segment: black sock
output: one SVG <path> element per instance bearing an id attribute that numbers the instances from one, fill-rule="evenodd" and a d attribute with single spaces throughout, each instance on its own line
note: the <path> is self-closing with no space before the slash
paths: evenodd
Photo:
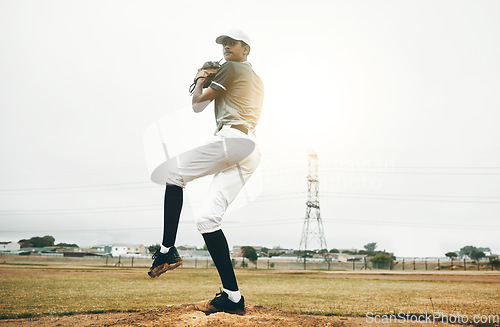
<path id="1" fill-rule="evenodd" d="M 229 249 L 227 241 L 224 234 L 221 229 L 214 232 L 202 234 L 206 244 L 207 248 L 218 271 L 224 288 L 231 291 L 238 291 L 238 287 L 232 264 L 230 257 Z"/>
<path id="2" fill-rule="evenodd" d="M 183 201 L 183 189 L 180 187 L 175 185 L 167 184 L 166 186 L 164 202 L 164 222 L 163 239 L 162 244 L 166 247 L 170 247 L 174 245 L 177 233 Z"/>

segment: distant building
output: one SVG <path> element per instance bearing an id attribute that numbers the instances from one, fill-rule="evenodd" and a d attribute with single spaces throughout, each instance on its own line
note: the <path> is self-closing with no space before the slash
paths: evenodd
<path id="1" fill-rule="evenodd" d="M 177 249 L 181 257 L 186 258 L 194 258 L 205 259 L 210 257 L 210 255 L 208 251 L 207 250 L 199 249 L 198 250 L 196 246 L 188 245 L 182 245 L 180 246 L 176 246 Z"/>
<path id="2" fill-rule="evenodd" d="M 0 242 L 0 252 L 7 252 L 16 251 L 20 250 L 21 247 L 19 243 L 15 242 L 7 241 L 9 242 Z"/>
<path id="3" fill-rule="evenodd" d="M 98 251 L 96 249 L 92 248 L 79 248 L 81 251 L 86 253 L 87 254 L 100 254 L 104 252 Z"/>
<path id="4" fill-rule="evenodd" d="M 350 252 L 355 253 L 359 250 L 352 248 L 350 249 L 338 249 L 340 253 L 346 252 Z"/>
<path id="5" fill-rule="evenodd" d="M 332 256 L 333 258 L 336 256 L 338 261 L 341 262 L 356 261 L 360 261 L 365 260 L 363 259 L 369 256 L 365 254 L 359 255 L 361 254 L 345 254 L 341 253 L 339 254 L 335 254 Z"/>
<path id="6" fill-rule="evenodd" d="M 279 256 L 283 254 L 293 254 L 295 250 L 291 249 L 278 248 L 280 247 L 277 248 L 273 248 L 268 250 L 268 255 L 271 256 Z"/>
<path id="7" fill-rule="evenodd" d="M 188 245 L 183 245 L 179 246 L 176 246 L 177 250 L 180 251 L 193 251 L 197 250 L 196 246 Z"/>
<path id="8" fill-rule="evenodd" d="M 284 253 L 280 255 L 275 257 L 273 256 L 272 258 L 273 260 L 277 258 L 284 259 L 292 259 L 299 258 L 297 254 L 293 253 Z"/>
<path id="9" fill-rule="evenodd" d="M 69 253 L 82 253 L 86 252 L 85 249 L 84 249 L 77 247 L 73 247 L 63 248 L 59 247 L 55 249 L 56 252 Z"/>
<path id="10" fill-rule="evenodd" d="M 93 246 L 91 252 L 95 254 L 103 254 L 112 255 L 113 257 L 124 256 L 131 256 L 144 255 L 149 253 L 148 248 L 141 244 L 116 243 L 113 244 Z"/>
<path id="11" fill-rule="evenodd" d="M 55 249 L 54 248 L 36 247 L 22 247 L 22 249 L 21 251 L 25 253 L 56 253 Z"/>
<path id="12" fill-rule="evenodd" d="M 111 254 L 112 245 L 100 245 L 96 246 L 94 246 L 91 248 L 98 252 L 99 253 L 107 254 Z"/>
<path id="13" fill-rule="evenodd" d="M 210 255 L 208 251 L 206 250 L 197 250 L 199 249 L 191 250 L 182 250 L 178 249 L 179 255 L 184 258 L 194 258 L 205 259 L 210 258 Z"/>
<path id="14" fill-rule="evenodd" d="M 113 257 L 135 255 L 148 254 L 148 251 L 146 247 L 142 244 L 129 244 L 117 243 L 111 245 L 111 252 L 110 252 Z"/>

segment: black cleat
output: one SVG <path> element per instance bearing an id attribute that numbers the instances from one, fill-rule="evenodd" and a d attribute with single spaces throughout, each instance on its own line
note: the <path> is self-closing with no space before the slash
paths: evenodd
<path id="1" fill-rule="evenodd" d="M 196 309 L 203 312 L 208 315 L 209 314 L 217 312 L 224 312 L 234 314 L 244 315 L 246 311 L 244 301 L 244 297 L 242 296 L 239 302 L 235 303 L 228 298 L 228 294 L 223 291 L 219 292 L 221 293 L 217 293 L 214 299 L 200 302 L 196 303 L 195 306 Z"/>
<path id="2" fill-rule="evenodd" d="M 166 254 L 161 253 L 159 249 L 153 254 L 152 259 L 154 260 L 152 265 L 148 272 L 148 274 L 151 278 L 155 278 L 168 271 L 174 269 L 178 267 L 182 264 L 183 261 L 174 245 L 170 249 L 168 253 Z"/>

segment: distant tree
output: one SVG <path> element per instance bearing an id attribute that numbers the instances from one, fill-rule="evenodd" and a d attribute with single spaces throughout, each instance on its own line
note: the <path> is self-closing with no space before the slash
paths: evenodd
<path id="1" fill-rule="evenodd" d="M 45 235 L 47 236 L 40 237 L 36 236 L 29 239 L 23 239 L 18 242 L 21 243 L 29 243 L 33 245 L 33 247 L 40 247 L 53 246 L 55 241 L 54 237 L 53 237 L 49 235 Z"/>
<path id="2" fill-rule="evenodd" d="M 321 249 L 316 252 L 319 254 L 323 254 L 328 253 L 328 250 L 326 249 Z"/>
<path id="3" fill-rule="evenodd" d="M 487 252 L 491 253 L 491 249 L 487 247 L 477 247 L 469 245 L 461 248 L 459 252 L 459 255 L 462 256 L 466 255 L 472 258 L 470 254 L 473 252 L 473 251 L 486 253 Z"/>
<path id="4" fill-rule="evenodd" d="M 337 249 L 333 248 L 328 252 L 333 253 L 338 253 L 341 252 Z"/>
<path id="5" fill-rule="evenodd" d="M 268 254 L 269 250 L 270 249 L 266 247 L 262 247 L 261 250 L 262 253 L 264 253 Z"/>
<path id="6" fill-rule="evenodd" d="M 374 264 L 375 268 L 384 267 L 388 268 L 393 263 L 393 259 L 391 255 L 387 253 L 381 252 L 380 252 L 370 259 L 370 261 Z"/>
<path id="7" fill-rule="evenodd" d="M 343 250 L 342 253 L 349 254 L 353 255 L 351 254 L 357 254 L 357 251 L 345 250 Z"/>
<path id="8" fill-rule="evenodd" d="M 51 236 L 47 235 L 42 237 L 42 244 L 45 244 L 42 246 L 53 246 L 55 242 L 55 238 Z"/>
<path id="9" fill-rule="evenodd" d="M 453 260 L 457 258 L 458 256 L 459 255 L 455 252 L 448 252 L 444 255 L 447 257 L 451 260 Z"/>
<path id="10" fill-rule="evenodd" d="M 72 247 L 80 247 L 76 244 L 63 243 L 59 243 L 54 246 L 65 247 L 69 248 Z"/>
<path id="11" fill-rule="evenodd" d="M 473 251 L 478 249 L 474 246 L 469 245 L 462 247 L 459 251 L 459 255 L 461 256 L 465 256 L 465 255 L 469 256 L 469 254 Z"/>
<path id="12" fill-rule="evenodd" d="M 148 249 L 150 253 L 154 253 L 161 247 L 160 244 L 157 243 L 157 244 L 150 245 L 148 248 Z"/>
<path id="13" fill-rule="evenodd" d="M 485 253 L 481 251 L 474 250 L 469 254 L 468 254 L 470 258 L 477 262 L 478 261 L 482 258 L 486 257 L 485 256 Z"/>
<path id="14" fill-rule="evenodd" d="M 500 260 L 497 258 L 490 257 L 489 260 L 489 265 L 492 269 L 496 269 L 496 270 L 500 269 Z"/>
<path id="15" fill-rule="evenodd" d="M 365 250 L 368 251 L 375 251 L 376 247 L 377 247 L 377 243 L 375 242 L 371 242 L 373 243 L 369 243 L 365 245 L 364 246 Z"/>
<path id="16" fill-rule="evenodd" d="M 491 255 L 491 249 L 488 247 L 482 247 L 478 248 L 479 251 L 487 253 L 485 252 L 489 252 Z"/>
<path id="17" fill-rule="evenodd" d="M 245 258 L 249 259 L 252 263 L 256 264 L 258 258 L 257 255 L 255 248 L 254 248 L 250 246 L 242 246 L 240 252 L 241 250 L 241 255 Z"/>

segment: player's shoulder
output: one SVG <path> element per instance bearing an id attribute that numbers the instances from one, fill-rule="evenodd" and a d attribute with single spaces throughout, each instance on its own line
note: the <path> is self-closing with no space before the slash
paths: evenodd
<path id="1" fill-rule="evenodd" d="M 221 68 L 230 69 L 234 69 L 235 65 L 238 62 L 229 61 L 224 62 L 221 66 Z"/>
<path id="2" fill-rule="evenodd" d="M 252 67 L 250 63 L 248 62 L 243 62 L 229 61 L 225 61 L 221 66 L 221 68 L 225 68 L 228 69 L 233 70 L 236 72 L 245 72 L 252 71 Z"/>
<path id="3" fill-rule="evenodd" d="M 226 61 L 221 65 L 219 70 L 218 72 L 219 76 L 220 74 L 225 75 L 232 75 L 234 74 L 236 70 L 235 69 L 234 62 L 228 61 Z"/>

